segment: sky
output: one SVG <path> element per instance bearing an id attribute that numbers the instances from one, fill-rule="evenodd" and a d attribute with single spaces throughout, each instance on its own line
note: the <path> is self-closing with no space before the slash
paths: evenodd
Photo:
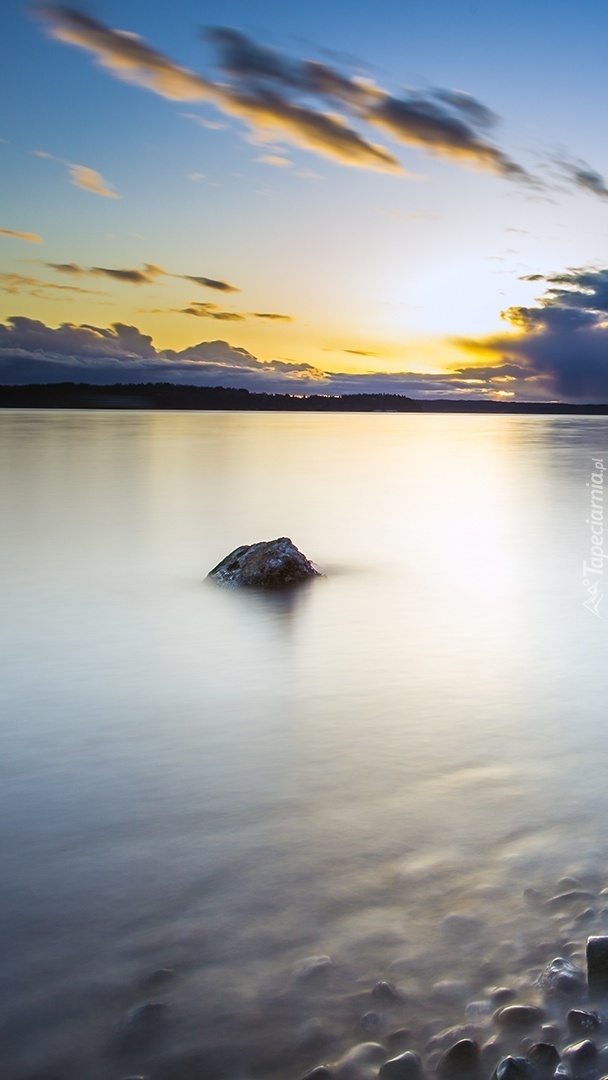
<path id="1" fill-rule="evenodd" d="M 606 137 L 608 5 L 602 0 L 428 0 L 423 4 L 402 0 L 313 0 L 295 8 L 270 0 L 156 0 L 92 0 L 78 6 L 5 1 L 0 57 L 2 197 L 0 211 L 0 384 L 72 381 L 99 383 L 162 381 L 293 393 L 391 392 L 422 398 L 452 397 L 587 402 L 608 401 L 608 143 Z"/>

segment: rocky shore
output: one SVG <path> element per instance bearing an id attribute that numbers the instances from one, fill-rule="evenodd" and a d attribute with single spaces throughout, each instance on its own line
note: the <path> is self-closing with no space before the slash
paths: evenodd
<path id="1" fill-rule="evenodd" d="M 426 941 L 424 952 L 397 957 L 377 967 L 376 981 L 352 967 L 344 955 L 301 955 L 267 981 L 256 979 L 249 995 L 240 997 L 212 977 L 221 968 L 210 966 L 209 1012 L 204 1016 L 193 992 L 198 973 L 186 964 L 150 971 L 134 989 L 131 1004 L 107 1034 L 95 1068 L 85 1072 L 72 1061 L 45 1072 L 5 1073 L 12 1080 L 79 1080 L 84 1074 L 98 1080 L 608 1080 L 608 936 L 602 932 L 608 922 L 608 889 L 572 878 L 562 878 L 552 892 L 526 888 L 521 896 L 519 933 L 506 940 L 495 933 L 495 953 L 488 946 L 489 922 L 470 910 L 451 910 L 437 927 L 448 948 L 434 956 L 432 942 Z M 541 921 L 548 936 L 533 941 L 532 926 L 540 927 Z M 575 931 L 585 923 L 588 929 L 578 938 Z"/>
<path id="2" fill-rule="evenodd" d="M 369 1039 L 356 1044 L 334 1062 L 320 1064 L 304 1073 L 301 1080 L 424 1080 L 425 1076 L 446 1080 L 599 1080 L 608 1077 L 608 936 L 590 936 L 586 944 L 586 971 L 566 957 L 555 957 L 528 988 L 515 989 L 507 985 L 488 987 L 484 996 L 465 1005 L 463 1024 L 442 1030 L 428 1039 L 424 1055 L 410 1049 L 390 1053 L 401 1043 L 407 1042 L 407 1032 L 397 1027 L 389 1031 L 391 1016 L 397 1019 L 401 997 L 398 986 L 382 980 L 371 991 L 377 1007 L 361 1016 L 360 1030 L 371 1035 L 385 1030 L 382 1040 Z M 579 890 L 571 890 L 558 898 L 562 903 L 581 898 Z"/>

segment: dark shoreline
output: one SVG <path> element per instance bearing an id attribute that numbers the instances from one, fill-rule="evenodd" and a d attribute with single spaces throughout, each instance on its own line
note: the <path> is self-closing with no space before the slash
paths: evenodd
<path id="1" fill-rule="evenodd" d="M 195 411 L 387 412 L 526 414 L 608 415 L 608 403 L 523 402 L 468 399 L 416 400 L 400 394 L 362 394 L 293 396 L 289 394 L 269 394 L 220 386 L 200 387 L 161 382 L 156 383 L 99 385 L 84 383 L 63 382 L 54 384 L 33 384 L 22 386 L 0 386 L 0 408 L 188 410 Z"/>

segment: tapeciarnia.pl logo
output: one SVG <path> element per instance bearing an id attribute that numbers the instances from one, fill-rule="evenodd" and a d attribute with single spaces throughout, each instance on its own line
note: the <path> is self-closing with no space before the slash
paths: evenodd
<path id="1" fill-rule="evenodd" d="M 583 584 L 588 594 L 582 605 L 598 618 L 602 618 L 599 609 L 603 594 L 603 580 L 604 562 L 608 557 L 604 552 L 604 531 L 603 527 L 604 513 L 604 474 L 606 467 L 602 458 L 592 457 L 593 469 L 590 480 L 586 485 L 590 490 L 590 518 L 585 521 L 590 527 L 591 550 L 590 561 L 583 560 Z"/>

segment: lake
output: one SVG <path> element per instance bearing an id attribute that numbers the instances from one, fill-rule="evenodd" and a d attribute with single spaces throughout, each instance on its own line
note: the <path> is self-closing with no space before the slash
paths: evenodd
<path id="1" fill-rule="evenodd" d="M 581 962 L 588 933 L 608 933 L 608 759 L 608 603 L 582 565 L 591 561 L 592 493 L 608 464 L 608 421 L 603 417 L 406 414 L 309 414 L 11 411 L 0 414 L 2 733 L 0 771 L 3 1077 L 112 1080 L 136 1073 L 164 1080 L 294 1078 L 367 1039 L 423 1053 L 433 1033 L 462 1021 L 464 1008 L 497 985 L 524 988 L 559 953 Z M 237 545 L 287 535 L 326 574 L 292 596 L 222 590 L 204 581 L 207 571 Z M 562 904 L 551 899 L 569 889 L 582 895 Z"/>

